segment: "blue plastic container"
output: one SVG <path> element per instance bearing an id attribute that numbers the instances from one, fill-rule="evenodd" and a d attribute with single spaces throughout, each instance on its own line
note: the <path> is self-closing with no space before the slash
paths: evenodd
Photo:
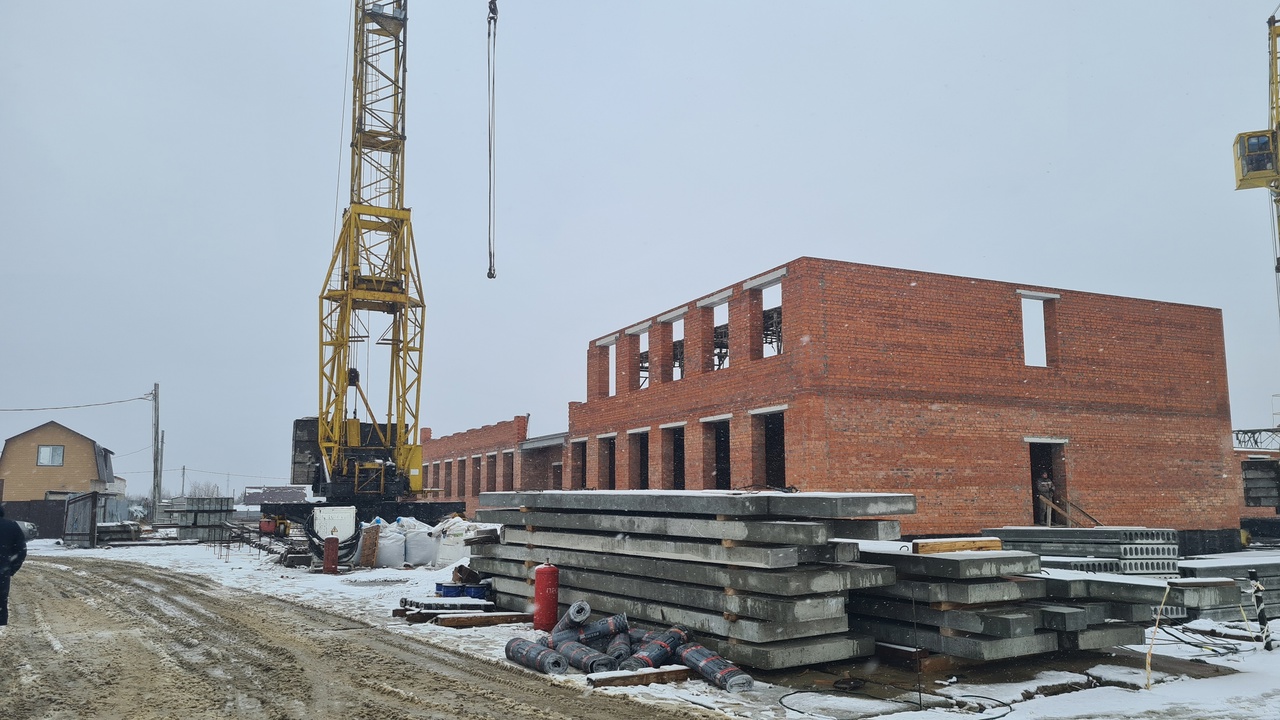
<path id="1" fill-rule="evenodd" d="M 441 586 L 440 597 L 462 597 L 463 595 L 464 586 L 459 583 L 442 583 Z"/>

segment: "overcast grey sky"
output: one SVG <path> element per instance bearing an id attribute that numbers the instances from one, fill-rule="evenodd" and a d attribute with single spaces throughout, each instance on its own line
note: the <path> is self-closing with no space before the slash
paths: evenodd
<path id="1" fill-rule="evenodd" d="M 438 436 L 531 412 L 531 435 L 566 430 L 566 402 L 584 399 L 587 341 L 801 255 L 1216 307 L 1224 312 L 1233 422 L 1237 428 L 1273 427 L 1273 394 L 1280 393 L 1280 336 L 1266 192 L 1234 192 L 1230 145 L 1236 133 L 1267 127 L 1266 26 L 1274 2 L 836 2 L 500 0 L 498 79 L 498 280 L 486 280 L 485 1 L 414 1 L 410 3 L 407 190 L 429 304 L 422 419 Z M 49 6 L 0 0 L 0 408 L 69 405 L 138 397 L 160 382 L 167 466 L 233 474 L 232 488 L 287 479 L 291 419 L 317 413 L 317 298 L 329 260 L 348 141 L 348 1 L 163 3 L 73 0 Z M 54 418 L 117 452 L 116 469 L 138 491 L 150 479 L 150 404 L 50 413 L 0 413 L 0 439 Z"/>

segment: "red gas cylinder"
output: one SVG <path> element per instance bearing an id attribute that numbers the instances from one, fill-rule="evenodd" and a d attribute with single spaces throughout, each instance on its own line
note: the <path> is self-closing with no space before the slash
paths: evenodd
<path id="1" fill-rule="evenodd" d="M 549 564 L 542 564 L 535 569 L 534 590 L 533 626 L 535 630 L 550 632 L 557 622 L 558 608 L 558 568 Z"/>
<path id="2" fill-rule="evenodd" d="M 323 573 L 328 574 L 337 574 L 338 568 L 339 539 L 335 536 L 325 537 L 324 546 Z"/>

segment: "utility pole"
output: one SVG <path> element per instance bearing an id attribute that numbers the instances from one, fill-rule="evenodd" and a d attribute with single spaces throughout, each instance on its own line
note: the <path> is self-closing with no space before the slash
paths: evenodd
<path id="1" fill-rule="evenodd" d="M 184 464 L 182 467 L 181 485 L 180 496 L 185 496 L 185 479 L 186 469 Z"/>
<path id="2" fill-rule="evenodd" d="M 153 477 L 152 500 L 152 523 L 156 522 L 158 517 L 161 489 L 162 463 L 162 437 L 160 429 L 159 410 L 159 401 L 160 395 L 159 384 L 155 382 L 151 396 L 153 403 Z"/>

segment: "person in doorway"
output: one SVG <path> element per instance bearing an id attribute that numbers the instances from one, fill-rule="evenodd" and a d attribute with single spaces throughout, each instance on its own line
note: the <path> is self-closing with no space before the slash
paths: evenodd
<path id="1" fill-rule="evenodd" d="M 26 536 L 22 529 L 16 522 L 4 518 L 3 506 L 0 504 L 0 626 L 8 625 L 8 599 L 10 587 L 10 579 L 21 567 L 26 557 Z"/>
<path id="2" fill-rule="evenodd" d="M 1053 500 L 1054 484 L 1047 470 L 1042 470 L 1035 480 L 1035 490 L 1042 525 L 1051 527 L 1053 510 L 1050 504 Z"/>

